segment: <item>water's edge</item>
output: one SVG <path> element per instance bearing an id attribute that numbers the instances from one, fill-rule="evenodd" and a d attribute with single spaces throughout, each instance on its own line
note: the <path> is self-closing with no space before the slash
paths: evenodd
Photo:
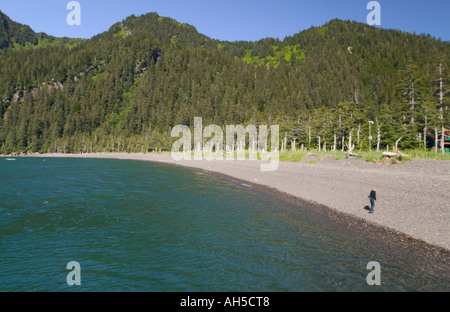
<path id="1" fill-rule="evenodd" d="M 441 279 L 450 280 L 450 272 L 449 268 L 450 258 L 450 252 L 442 247 L 433 245 L 423 241 L 419 240 L 397 231 L 345 213 L 315 202 L 311 202 L 271 187 L 236 178 L 225 174 L 198 168 L 167 162 L 148 159 L 131 159 L 121 158 L 121 160 L 134 161 L 149 162 L 160 165 L 175 167 L 179 167 L 193 171 L 202 172 L 236 184 L 242 187 L 251 188 L 254 192 L 268 195 L 276 199 L 292 205 L 323 221 L 323 223 L 332 228 L 341 231 L 357 243 L 369 245 L 376 249 L 381 250 L 399 260 Z M 24 156 L 14 156 L 20 158 L 44 158 L 48 156 L 44 155 L 34 155 L 30 157 Z M 62 155 L 55 158 L 91 159 L 89 157 L 65 157 Z M 119 159 L 117 158 L 104 156 L 103 159 Z"/>
<path id="2" fill-rule="evenodd" d="M 406 262 L 415 267 L 419 267 L 437 277 L 450 280 L 450 272 L 449 268 L 450 260 L 450 252 L 442 247 L 433 245 L 405 234 L 346 213 L 339 211 L 327 206 L 314 202 L 309 201 L 281 191 L 272 187 L 251 182 L 252 181 L 242 180 L 225 174 L 177 164 L 148 160 L 137 160 L 140 161 L 147 161 L 159 164 L 184 168 L 189 170 L 206 173 L 239 185 L 242 187 L 251 187 L 254 192 L 265 194 L 295 206 L 297 209 L 301 209 L 318 217 L 331 226 L 345 232 L 349 235 L 356 241 L 365 242 L 377 249 L 383 250 L 402 261 Z"/>

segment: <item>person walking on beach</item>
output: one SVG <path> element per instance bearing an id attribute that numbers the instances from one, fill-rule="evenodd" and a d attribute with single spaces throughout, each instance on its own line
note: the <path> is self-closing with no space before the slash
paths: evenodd
<path id="1" fill-rule="evenodd" d="M 377 201 L 376 194 L 376 187 L 374 187 L 371 192 L 369 196 L 370 204 L 371 202 L 371 207 L 369 211 L 369 213 L 373 213 L 374 212 L 375 204 L 376 199 Z"/>

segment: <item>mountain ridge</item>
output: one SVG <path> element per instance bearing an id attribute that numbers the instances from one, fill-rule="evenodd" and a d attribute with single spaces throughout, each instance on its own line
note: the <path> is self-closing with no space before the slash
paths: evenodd
<path id="1" fill-rule="evenodd" d="M 0 50 L 10 48 L 32 48 L 43 47 L 51 45 L 60 45 L 73 46 L 83 41 L 84 39 L 61 37 L 54 37 L 42 32 L 38 33 L 32 30 L 30 26 L 19 23 L 12 20 L 0 10 Z"/>
<path id="2" fill-rule="evenodd" d="M 25 46 L 25 44 L 36 45 L 38 40 L 34 32 L 29 26 L 18 23 L 11 20 L 7 15 L 0 11 L 0 49 L 7 48 L 13 46 L 14 42 L 22 46 Z"/>
<path id="3" fill-rule="evenodd" d="M 381 146 L 394 145 L 400 133 L 409 139 L 403 144 L 413 147 L 421 143 L 415 139 L 426 123 L 438 125 L 436 87 L 438 64 L 444 69 L 444 81 L 447 86 L 450 54 L 450 44 L 427 36 L 419 36 L 395 30 L 386 30 L 351 21 L 332 20 L 320 27 L 313 27 L 282 39 L 265 38 L 254 42 L 231 42 L 212 39 L 198 32 L 195 27 L 149 12 L 139 17 L 131 16 L 112 25 L 107 31 L 73 45 L 57 43 L 47 45 L 37 44 L 36 49 L 10 48 L 0 50 L 0 76 L 7 77 L 0 84 L 0 148 L 4 151 L 83 151 L 89 146 L 98 151 L 116 149 L 119 141 L 130 150 L 168 149 L 171 139 L 166 136 L 175 124 L 191 125 L 194 116 L 203 116 L 205 123 L 224 124 L 251 123 L 256 124 L 277 122 L 289 138 L 310 146 L 326 141 L 331 142 L 334 135 L 345 136 L 367 133 L 368 120 L 377 120 L 385 127 Z M 405 93 L 412 78 L 417 84 L 414 109 Z M 367 147 L 368 141 L 359 140 L 358 147 Z M 138 145 L 146 139 L 147 148 Z"/>

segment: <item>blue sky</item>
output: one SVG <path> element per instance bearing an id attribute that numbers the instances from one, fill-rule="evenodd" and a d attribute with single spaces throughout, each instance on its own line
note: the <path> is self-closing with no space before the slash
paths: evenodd
<path id="1" fill-rule="evenodd" d="M 132 14 L 138 15 L 156 11 L 160 16 L 171 17 L 183 23 L 187 23 L 196 27 L 198 31 L 212 38 L 231 41 L 240 40 L 254 41 L 266 37 L 283 38 L 313 26 L 320 26 L 332 19 L 337 18 L 365 23 L 369 11 L 365 8 L 370 0 L 279 0 L 275 1 L 261 0 L 111 0 L 78 0 L 81 6 L 81 25 L 69 26 L 65 20 L 70 11 L 65 8 L 70 0 L 0 0 L 0 9 L 12 19 L 23 24 L 30 25 L 34 31 L 60 37 L 89 38 L 106 30 L 113 24 Z M 450 40 L 450 0 L 379 0 L 381 7 L 381 28 L 398 29 L 403 31 L 428 34 L 446 41 Z"/>

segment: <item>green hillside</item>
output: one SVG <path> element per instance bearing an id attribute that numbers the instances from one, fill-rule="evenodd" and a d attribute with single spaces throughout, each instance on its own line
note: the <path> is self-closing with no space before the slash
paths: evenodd
<path id="1" fill-rule="evenodd" d="M 35 33 L 29 26 L 14 22 L 0 10 L 0 50 L 8 48 L 13 48 L 17 49 L 24 48 L 35 48 L 53 45 L 61 45 L 72 46 L 83 41 L 83 39 L 61 38 L 53 37 L 43 33 Z"/>
<path id="2" fill-rule="evenodd" d="M 423 133 L 427 134 L 426 147 L 433 148 L 435 129 L 450 128 L 450 117 L 448 95 L 450 56 L 450 44 L 428 36 L 381 29 L 350 21 L 333 20 L 321 27 L 314 27 L 282 40 L 268 38 L 255 42 L 226 42 L 211 39 L 201 34 L 192 26 L 151 13 L 138 17 L 132 16 L 114 25 L 107 31 L 88 40 L 55 39 L 44 34 L 36 35 L 26 26 L 20 25 L 21 32 L 0 25 L 0 41 L 3 48 L 0 55 L 0 152 L 86 152 L 119 151 L 139 152 L 171 148 L 173 140 L 169 137 L 172 126 L 179 124 L 193 125 L 194 116 L 203 117 L 203 124 L 233 125 L 238 124 L 279 124 L 284 138 L 315 148 L 319 142 L 333 146 L 336 135 L 338 149 L 351 135 L 356 149 L 369 149 L 369 121 L 374 121 L 371 134 L 375 137 L 380 128 L 380 147 L 393 146 L 401 136 L 401 148 L 424 148 Z M 14 47 L 11 41 L 21 46 L 34 45 L 34 49 Z M 12 24 L 2 13 L 2 21 Z"/>

